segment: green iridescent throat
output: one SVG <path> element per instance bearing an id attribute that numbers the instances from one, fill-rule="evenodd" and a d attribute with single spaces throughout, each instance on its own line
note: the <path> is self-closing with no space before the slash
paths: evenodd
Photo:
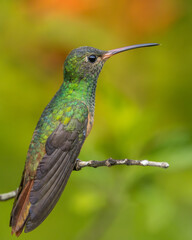
<path id="1" fill-rule="evenodd" d="M 64 71 L 64 81 L 60 89 L 60 94 L 64 97 L 65 101 L 69 100 L 70 101 L 76 101 L 76 100 L 80 101 L 84 103 L 88 106 L 90 112 L 94 113 L 95 103 L 95 95 L 98 77 L 103 65 L 104 64 L 100 64 L 99 69 L 99 71 L 97 67 L 97 71 L 94 71 L 94 68 L 92 72 L 89 71 L 88 70 L 86 74 L 86 69 L 82 70 L 77 68 L 76 71 L 72 71 L 72 75 L 71 72 L 66 70 L 68 66 L 65 66 Z"/>
<path id="2" fill-rule="evenodd" d="M 80 81 L 79 83 L 77 82 L 71 81 L 73 82 L 65 81 L 65 79 L 60 89 L 59 94 L 61 94 L 61 96 L 60 96 L 65 102 L 72 101 L 80 101 L 84 103 L 88 106 L 89 110 L 89 111 L 94 112 L 95 100 L 95 92 L 97 83 L 97 79 L 94 83 L 87 81 Z"/>

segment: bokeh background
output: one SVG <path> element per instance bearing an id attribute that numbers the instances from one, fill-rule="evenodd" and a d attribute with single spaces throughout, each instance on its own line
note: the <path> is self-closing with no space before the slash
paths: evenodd
<path id="1" fill-rule="evenodd" d="M 162 43 L 159 47 L 140 49 L 121 54 L 108 61 L 105 65 L 99 78 L 96 99 L 95 123 L 92 132 L 84 145 L 80 155 L 81 160 L 103 160 L 109 157 L 117 158 L 146 159 L 154 161 L 167 161 L 170 165 L 169 169 L 118 166 L 110 168 L 84 169 L 79 172 L 73 172 L 63 195 L 53 211 L 43 224 L 31 233 L 21 235 L 20 239 L 32 239 L 103 240 L 129 239 L 133 240 L 192 239 L 192 69 L 191 65 L 192 53 L 192 2 L 188 0 L 96 0 L 39 0 L 27 1 L 1 0 L 0 9 L 0 192 L 8 192 L 18 187 L 23 169 L 26 155 L 33 131 L 42 111 L 62 83 L 62 68 L 65 57 L 74 48 L 87 45 L 106 50 L 139 43 L 155 42 Z M 13 200 L 0 203 L 0 240 L 15 239 L 10 235 L 9 218 Z"/>

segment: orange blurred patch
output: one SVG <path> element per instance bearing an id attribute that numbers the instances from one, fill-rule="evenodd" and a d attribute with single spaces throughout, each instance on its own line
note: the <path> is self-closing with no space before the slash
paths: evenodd
<path id="1" fill-rule="evenodd" d="M 140 0 L 132 0 L 128 2 L 127 13 L 127 19 L 131 24 L 134 30 L 139 33 L 152 32 L 158 31 L 166 28 L 175 21 L 176 21 L 181 14 L 182 10 L 181 6 L 178 5 L 176 1 L 170 0 L 144 0 L 146 1 Z"/>
<path id="2" fill-rule="evenodd" d="M 79 0 L 34 0 L 29 3 L 31 9 L 42 13 L 53 12 L 62 13 L 66 13 L 70 15 L 76 14 L 91 10 L 97 8 L 98 4 L 99 1 L 85 0 L 77 1 Z"/>

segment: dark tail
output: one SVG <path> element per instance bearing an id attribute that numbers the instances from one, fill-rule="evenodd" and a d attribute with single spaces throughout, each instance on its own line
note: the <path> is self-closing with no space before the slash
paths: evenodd
<path id="1" fill-rule="evenodd" d="M 56 204 L 59 199 L 74 168 L 75 162 L 71 160 L 71 154 L 66 153 L 65 151 L 60 154 L 55 154 L 55 157 L 51 157 L 47 155 L 43 158 L 38 167 L 36 176 L 32 190 L 31 189 L 30 200 L 31 205 L 29 211 L 29 216 L 26 222 L 25 232 L 29 232 L 33 230 L 42 223 L 52 210 Z M 52 165 L 52 169 L 46 167 L 50 164 Z M 51 163 L 54 162 L 54 165 Z"/>
<path id="2" fill-rule="evenodd" d="M 12 231 L 11 233 L 16 235 L 18 237 L 21 233 L 24 227 L 26 221 L 29 214 L 29 210 L 31 203 L 30 205 L 29 198 L 31 189 L 33 185 L 33 180 L 30 181 L 29 180 L 23 189 L 19 194 L 14 204 L 13 209 L 11 214 L 10 225 L 12 227 Z"/>

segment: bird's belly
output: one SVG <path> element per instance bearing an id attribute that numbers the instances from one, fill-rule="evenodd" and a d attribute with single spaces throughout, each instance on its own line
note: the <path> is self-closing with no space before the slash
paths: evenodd
<path id="1" fill-rule="evenodd" d="M 94 118 L 93 114 L 89 113 L 88 116 L 88 122 L 87 126 L 86 137 L 88 136 L 92 128 L 94 120 Z"/>

